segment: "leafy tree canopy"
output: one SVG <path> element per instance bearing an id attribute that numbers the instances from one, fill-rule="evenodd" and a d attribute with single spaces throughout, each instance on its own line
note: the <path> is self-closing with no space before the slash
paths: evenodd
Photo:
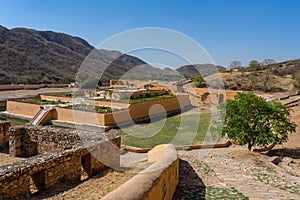
<path id="1" fill-rule="evenodd" d="M 279 144 L 288 140 L 288 133 L 295 132 L 296 124 L 290 121 L 289 117 L 290 115 L 290 109 L 284 105 L 279 102 L 267 102 L 266 100 L 251 93 L 238 93 L 233 100 L 228 100 L 225 118 L 225 124 L 222 133 L 227 136 L 233 141 L 242 145 L 248 144 L 248 149 L 251 150 L 253 146 L 265 146 L 272 144 Z"/>
<path id="2" fill-rule="evenodd" d="M 199 75 L 194 78 L 193 79 L 194 84 L 195 82 L 195 86 L 199 88 L 207 86 L 205 85 L 205 81 L 204 78 L 200 75 Z"/>
<path id="3" fill-rule="evenodd" d="M 300 70 L 298 70 L 293 76 L 293 81 L 292 82 L 297 89 L 300 89 Z"/>
<path id="4" fill-rule="evenodd" d="M 259 69 L 261 67 L 260 63 L 256 60 L 251 60 L 249 64 L 248 70 L 249 69 L 251 71 L 255 71 Z"/>

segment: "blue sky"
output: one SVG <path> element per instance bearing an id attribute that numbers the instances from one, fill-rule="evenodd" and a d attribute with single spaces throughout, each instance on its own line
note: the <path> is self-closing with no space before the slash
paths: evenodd
<path id="1" fill-rule="evenodd" d="M 40 30 L 51 30 L 65 33 L 81 37 L 93 45 L 96 45 L 113 35 L 129 29 L 145 27 L 159 27 L 172 29 L 183 33 L 194 39 L 206 49 L 216 64 L 228 66 L 232 60 L 240 60 L 246 66 L 252 58 L 261 61 L 266 58 L 271 58 L 277 61 L 300 58 L 300 1 L 296 0 L 184 0 L 91 0 L 87 1 L 71 0 L 1 0 L 0 24 L 8 28 L 25 27 Z"/>

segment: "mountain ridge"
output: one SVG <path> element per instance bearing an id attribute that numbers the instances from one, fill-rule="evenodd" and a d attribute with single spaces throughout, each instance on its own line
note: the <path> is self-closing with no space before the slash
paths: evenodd
<path id="1" fill-rule="evenodd" d="M 122 54 L 121 52 L 114 50 L 96 49 L 85 40 L 79 37 L 70 35 L 63 33 L 58 33 L 50 30 L 42 31 L 26 28 L 15 28 L 9 29 L 0 25 L 0 84 L 25 84 L 48 83 L 67 83 L 74 82 L 78 71 L 83 62 L 90 66 L 85 70 L 91 70 L 91 74 L 96 74 L 103 69 L 104 80 L 108 80 L 114 78 L 131 78 L 145 80 L 170 80 L 174 81 L 182 79 L 184 74 L 179 69 L 175 70 L 169 68 L 163 69 L 153 67 L 141 59 L 130 55 Z M 209 65 L 209 67 L 203 67 L 199 71 L 206 74 L 216 73 L 214 65 Z"/>

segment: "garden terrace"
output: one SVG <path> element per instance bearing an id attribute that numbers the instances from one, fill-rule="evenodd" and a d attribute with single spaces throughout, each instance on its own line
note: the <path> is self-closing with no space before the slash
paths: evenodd
<path id="1" fill-rule="evenodd" d="M 105 127 L 115 127 L 121 125 L 132 124 L 133 121 L 141 121 L 148 120 L 150 116 L 149 112 L 151 108 L 151 117 L 157 117 L 165 113 L 169 114 L 172 113 L 178 113 L 191 108 L 191 103 L 187 95 L 169 96 L 158 97 L 154 100 L 149 98 L 147 101 L 137 102 L 131 104 L 117 103 L 119 102 L 89 101 L 85 100 L 84 104 L 91 104 L 89 105 L 80 105 L 72 107 L 66 108 L 62 106 L 55 106 L 51 115 L 47 115 L 47 119 L 49 120 L 61 122 L 85 124 L 90 124 Z M 20 115 L 32 118 L 41 110 L 41 105 L 37 104 L 23 102 L 19 100 L 7 100 L 7 114 Z M 58 101 L 60 97 L 40 95 L 42 99 L 49 101 Z M 74 99 L 67 97 L 62 98 L 68 98 L 72 102 Z M 112 108 L 111 105 L 112 105 L 121 109 Z M 90 112 L 96 110 L 100 112 Z M 152 107 L 155 105 L 160 105 L 158 106 Z"/>
<path id="2" fill-rule="evenodd" d="M 116 100 L 116 102 L 122 102 L 126 103 L 127 102 L 131 104 L 134 103 L 138 103 L 148 101 L 153 101 L 163 99 L 173 98 L 177 96 L 174 95 L 166 94 L 162 95 L 149 95 L 146 97 L 138 98 L 134 98 L 126 99 Z"/>
<path id="3" fill-rule="evenodd" d="M 112 113 L 114 111 L 120 111 L 121 109 L 114 108 L 103 106 L 98 106 L 87 104 L 76 104 L 72 105 L 68 105 L 67 107 L 63 107 L 65 108 L 77 110 L 84 111 L 100 113 Z"/>
<path id="4" fill-rule="evenodd" d="M 55 93 L 57 94 L 52 94 L 53 96 L 62 97 L 73 97 L 73 94 L 71 93 Z"/>
<path id="5" fill-rule="evenodd" d="M 34 104 L 41 105 L 55 105 L 67 103 L 59 100 L 55 100 L 51 101 L 38 98 L 32 98 L 30 99 L 24 99 L 18 100 L 21 102 Z"/>

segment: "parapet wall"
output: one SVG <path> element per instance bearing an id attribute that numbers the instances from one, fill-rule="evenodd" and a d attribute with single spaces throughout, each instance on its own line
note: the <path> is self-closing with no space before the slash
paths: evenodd
<path id="1" fill-rule="evenodd" d="M 22 115 L 30 118 L 35 116 L 39 111 L 41 106 L 40 105 L 27 103 L 22 102 L 14 100 L 7 100 L 7 106 L 6 111 L 9 113 L 20 115 Z"/>
<path id="2" fill-rule="evenodd" d="M 9 150 L 9 129 L 11 125 L 10 122 L 4 121 L 0 121 L 0 152 L 5 152 L 6 154 Z"/>
<path id="3" fill-rule="evenodd" d="M 118 167 L 120 158 L 119 148 L 115 146 L 115 144 L 109 140 L 105 140 L 100 143 L 92 145 L 88 148 L 82 147 L 75 149 L 42 154 L 20 161 L 16 163 L 0 167 L 0 200 L 5 199 L 17 199 L 23 195 L 29 196 L 32 192 L 30 188 L 36 187 L 39 191 L 45 189 L 60 182 L 75 181 L 80 181 L 82 174 L 84 173 L 90 176 L 100 171 L 107 166 Z"/>
<path id="4" fill-rule="evenodd" d="M 170 144 L 160 145 L 151 150 L 148 154 L 148 162 L 154 162 L 153 164 L 138 174 L 115 190 L 108 194 L 101 199 L 106 200 L 113 200 L 117 199 L 128 200 L 134 200 L 145 199 L 149 200 L 166 199 L 172 199 L 174 193 L 178 184 L 179 176 L 179 161 L 178 157 L 177 152 L 174 146 Z"/>

